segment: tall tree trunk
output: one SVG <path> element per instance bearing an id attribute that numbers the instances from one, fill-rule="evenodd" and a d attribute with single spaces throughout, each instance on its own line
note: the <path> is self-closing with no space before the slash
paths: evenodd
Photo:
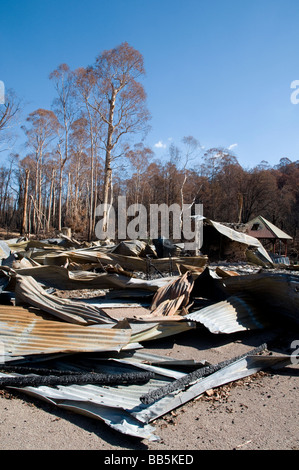
<path id="1" fill-rule="evenodd" d="M 111 152 L 113 147 L 112 143 L 112 139 L 114 130 L 113 123 L 115 106 L 116 96 L 116 92 L 113 88 L 112 96 L 110 102 L 108 131 L 106 147 L 105 164 L 104 186 L 103 195 L 103 202 L 104 206 L 103 215 L 103 232 L 108 232 L 108 210 L 109 190 L 111 186 L 111 178 L 112 174 L 111 163 Z"/>
<path id="2" fill-rule="evenodd" d="M 60 167 L 59 184 L 59 188 L 58 207 L 58 230 L 61 231 L 62 227 L 62 188 L 62 180 L 63 178 L 62 167 Z"/>
<path id="3" fill-rule="evenodd" d="M 67 187 L 66 204 L 66 208 L 65 212 L 66 218 L 70 217 L 70 209 L 69 211 L 70 206 L 70 202 L 71 196 L 70 198 L 71 190 L 71 175 L 72 174 L 68 173 L 68 182 Z"/>
<path id="4" fill-rule="evenodd" d="M 53 168 L 52 172 L 51 181 L 49 198 L 48 209 L 48 213 L 46 225 L 46 232 L 49 233 L 50 229 L 51 217 L 52 207 L 53 195 L 54 183 L 55 171 Z"/>
<path id="5" fill-rule="evenodd" d="M 22 221 L 20 234 L 22 235 L 26 233 L 27 227 L 27 222 L 28 202 L 28 195 L 29 177 L 29 173 L 30 175 L 29 169 L 26 169 L 25 172 L 26 172 L 25 181 L 24 195 L 23 208 Z"/>
<path id="6" fill-rule="evenodd" d="M 55 221 L 56 215 L 56 189 L 54 185 L 53 192 L 53 200 L 52 207 L 53 205 L 52 216 L 52 220 Z"/>
<path id="7" fill-rule="evenodd" d="M 97 159 L 95 162 L 95 174 L 94 193 L 94 206 L 93 210 L 92 227 L 92 232 L 94 232 L 95 228 L 96 210 L 98 198 L 98 170 Z"/>
<path id="8" fill-rule="evenodd" d="M 34 199 L 32 195 L 30 196 L 31 198 L 33 210 L 33 214 L 32 227 L 34 233 L 36 234 L 38 229 L 38 223 L 37 204 L 38 199 L 39 179 L 39 157 L 37 153 L 36 154 L 36 167 L 35 180 Z"/>
<path id="9" fill-rule="evenodd" d="M 238 195 L 238 204 L 239 208 L 238 215 L 238 223 L 241 223 L 242 218 L 243 206 L 243 196 L 240 192 Z"/>
<path id="10" fill-rule="evenodd" d="M 60 161 L 60 165 L 59 184 L 58 205 L 58 230 L 61 231 L 62 227 L 62 200 L 63 172 L 64 166 L 66 162 L 67 159 L 65 157 L 63 160 L 61 155 Z"/>
<path id="11" fill-rule="evenodd" d="M 89 121 L 90 137 L 90 156 L 91 160 L 90 165 L 91 175 L 90 173 L 91 186 L 90 190 L 89 207 L 89 216 L 88 237 L 88 241 L 90 241 L 92 237 L 93 229 L 93 215 L 94 203 L 93 205 L 94 197 L 94 139 L 93 126 L 92 115 L 91 117 L 89 106 L 87 105 L 87 109 Z"/>
<path id="12" fill-rule="evenodd" d="M 37 233 L 39 233 L 42 227 L 41 228 L 42 221 L 41 223 L 42 205 L 42 171 L 41 164 L 39 165 L 38 180 L 38 190 L 37 207 L 38 212 L 39 216 L 38 218 Z"/>

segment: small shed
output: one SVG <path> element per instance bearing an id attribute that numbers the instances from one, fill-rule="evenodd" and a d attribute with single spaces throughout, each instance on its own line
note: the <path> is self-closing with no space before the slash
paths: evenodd
<path id="1" fill-rule="evenodd" d="M 264 245 L 271 244 L 273 253 L 276 254 L 283 255 L 282 250 L 282 244 L 284 244 L 284 255 L 287 256 L 287 244 L 288 240 L 292 240 L 293 238 L 263 217 L 259 216 L 249 221 L 246 225 L 246 232 L 247 234 L 256 238 L 261 241 Z"/>

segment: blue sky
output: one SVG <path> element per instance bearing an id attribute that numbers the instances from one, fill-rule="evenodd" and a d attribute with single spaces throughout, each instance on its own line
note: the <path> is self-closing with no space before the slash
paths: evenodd
<path id="1" fill-rule="evenodd" d="M 49 75 L 60 63 L 67 63 L 72 69 L 92 64 L 98 54 L 125 41 L 140 51 L 144 58 L 146 73 L 144 84 L 147 95 L 147 104 L 152 116 L 151 129 L 146 141 L 154 150 L 157 158 L 165 158 L 170 142 L 179 146 L 183 137 L 192 135 L 206 148 L 219 146 L 233 149 L 241 165 L 250 168 L 264 160 L 275 166 L 282 157 L 299 160 L 299 106 L 291 103 L 291 82 L 299 79 L 299 0 L 113 0 L 0 0 L 0 78 L 7 88 L 12 88 L 25 101 L 24 117 L 36 108 L 50 108 L 55 94 Z M 21 146 L 13 150 L 24 152 Z M 1 153 L 0 160 L 6 157 Z"/>

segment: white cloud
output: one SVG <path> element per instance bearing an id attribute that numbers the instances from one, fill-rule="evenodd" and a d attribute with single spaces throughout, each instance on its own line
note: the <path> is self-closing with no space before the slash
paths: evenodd
<path id="1" fill-rule="evenodd" d="M 228 147 L 228 150 L 232 150 L 234 148 L 238 146 L 238 144 L 236 143 L 232 144 Z"/>
<path id="2" fill-rule="evenodd" d="M 155 144 L 154 147 L 159 148 L 165 148 L 167 147 L 166 144 L 164 144 L 161 140 Z"/>

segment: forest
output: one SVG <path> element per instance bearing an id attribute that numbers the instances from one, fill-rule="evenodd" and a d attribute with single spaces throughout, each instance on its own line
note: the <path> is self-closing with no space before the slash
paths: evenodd
<path id="1" fill-rule="evenodd" d="M 299 160 L 292 161 L 282 155 L 278 165 L 270 166 L 267 162 L 267 156 L 258 166 L 245 168 L 240 165 L 236 156 L 231 150 L 219 147 L 204 149 L 196 136 L 182 136 L 181 142 L 171 145 L 162 160 L 157 158 L 153 149 L 145 145 L 145 138 L 150 129 L 150 113 L 147 107 L 147 97 L 142 81 L 145 72 L 143 56 L 126 42 L 112 49 L 104 51 L 97 56 L 93 65 L 73 70 L 66 64 L 62 64 L 49 74 L 55 96 L 51 109 L 36 109 L 21 120 L 22 104 L 15 91 L 7 89 L 4 104 L 0 105 L 0 148 L 9 155 L 0 168 L 0 226 L 3 231 L 41 237 L 52 236 L 68 226 L 76 236 L 88 240 L 95 240 L 95 227 L 98 219 L 96 209 L 99 204 L 113 204 L 120 195 L 126 195 L 128 204 L 143 204 L 147 209 L 152 204 L 202 204 L 204 216 L 216 221 L 235 224 L 244 224 L 255 216 L 262 215 L 294 238 L 294 248 L 298 249 L 299 225 Z M 22 133 L 25 143 L 21 152 L 15 151 L 15 136 L 18 132 Z M 106 225 L 109 218 L 104 214 Z"/>

